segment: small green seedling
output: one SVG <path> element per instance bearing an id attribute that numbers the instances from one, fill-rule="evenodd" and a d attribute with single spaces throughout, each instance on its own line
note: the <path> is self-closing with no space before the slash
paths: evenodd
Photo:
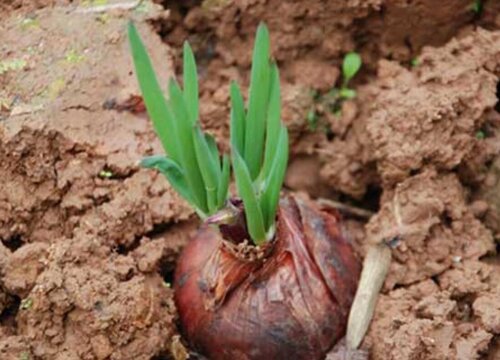
<path id="1" fill-rule="evenodd" d="M 23 310 L 30 310 L 33 305 L 33 300 L 30 298 L 26 298 L 22 300 L 20 304 L 20 309 Z"/>
<path id="2" fill-rule="evenodd" d="M 349 82 L 358 72 L 360 68 L 362 63 L 361 58 L 358 54 L 354 52 L 349 52 L 344 58 L 342 67 L 343 79 L 342 87 L 340 89 L 339 94 L 341 98 L 348 99 L 354 98 L 356 95 L 356 91 L 348 87 Z"/>
<path id="3" fill-rule="evenodd" d="M 325 99 L 332 113 L 339 115 L 341 112 L 342 103 L 346 100 L 355 98 L 357 94 L 354 89 L 349 88 L 349 83 L 358 72 L 361 67 L 362 63 L 361 57 L 356 52 L 350 52 L 345 55 L 342 66 L 342 72 L 343 78 L 341 87 L 332 89 L 329 93 L 325 95 Z"/>
<path id="4" fill-rule="evenodd" d="M 486 136 L 484 131 L 480 130 L 476 132 L 475 137 L 479 140 L 485 139 Z"/>
<path id="5" fill-rule="evenodd" d="M 85 60 L 85 56 L 79 53 L 78 53 L 76 49 L 71 49 L 65 53 L 65 60 L 67 63 L 74 64 L 81 62 Z"/>
<path id="6" fill-rule="evenodd" d="M 0 61 L 0 75 L 10 71 L 15 71 L 24 69 L 27 65 L 27 62 L 23 59 L 13 59 L 9 60 L 4 60 Z"/>
<path id="7" fill-rule="evenodd" d="M 355 98 L 357 94 L 355 90 L 349 87 L 349 83 L 360 70 L 362 63 L 361 57 L 356 52 L 350 52 L 345 55 L 342 65 L 342 82 L 340 87 L 331 89 L 328 93 L 321 95 L 317 95 L 313 96 L 314 103 L 321 105 L 336 116 L 341 116 L 342 103 L 347 100 Z M 316 106 L 314 105 L 308 112 L 306 118 L 310 130 L 315 131 L 319 127 L 321 120 L 315 110 Z M 328 128 L 327 124 L 323 124 L 325 129 L 328 133 Z"/>
<path id="8" fill-rule="evenodd" d="M 37 28 L 40 26 L 38 18 L 34 17 L 27 17 L 23 19 L 22 19 L 20 24 L 22 29 L 25 30 L 32 28 Z"/>
<path id="9" fill-rule="evenodd" d="M 98 176 L 101 178 L 108 179 L 112 177 L 113 175 L 114 174 L 110 171 L 106 170 L 103 170 L 99 172 Z"/>
<path id="10" fill-rule="evenodd" d="M 232 161 L 238 192 L 243 201 L 248 229 L 253 240 L 258 244 L 271 239 L 274 235 L 274 226 L 280 191 L 285 175 L 288 158 L 288 133 L 286 128 L 281 122 L 281 102 L 279 72 L 276 63 L 270 61 L 270 42 L 267 27 L 262 24 L 258 27 L 253 53 L 248 108 L 245 113 L 243 98 L 238 87 L 234 82 L 231 86 L 231 131 Z"/>
<path id="11" fill-rule="evenodd" d="M 411 67 L 416 67 L 420 65 L 420 60 L 416 57 L 415 57 L 411 59 L 410 63 Z"/>
<path id="12" fill-rule="evenodd" d="M 134 26 L 129 24 L 129 38 L 137 76 L 147 110 L 167 155 L 155 155 L 143 159 L 141 163 L 145 167 L 157 169 L 165 175 L 174 189 L 195 208 L 200 217 L 204 219 L 226 206 L 230 173 L 230 161 L 227 155 L 220 156 L 214 138 L 203 132 L 198 120 L 199 108 L 197 70 L 193 53 L 188 43 L 183 44 L 183 90 L 174 79 L 170 79 L 168 86 L 168 101 L 164 97 L 145 48 Z M 268 29 L 263 25 L 259 25 L 254 48 L 248 104 L 246 108 L 239 87 L 233 82 L 230 88 L 231 106 L 230 123 L 231 159 L 239 196 L 243 201 L 248 231 L 252 240 L 258 245 L 274 236 L 275 220 L 279 197 L 288 159 L 288 134 L 280 119 L 280 88 L 278 68 L 270 59 L 270 43 Z"/>
<path id="13" fill-rule="evenodd" d="M 484 5 L 482 0 L 474 0 L 471 6 L 472 11 L 477 15 L 481 15 L 484 9 Z"/>

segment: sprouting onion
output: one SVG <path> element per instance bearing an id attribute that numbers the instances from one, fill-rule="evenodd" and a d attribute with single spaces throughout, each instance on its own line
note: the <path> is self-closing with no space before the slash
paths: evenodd
<path id="1" fill-rule="evenodd" d="M 336 341 L 343 337 L 349 308 L 355 293 L 359 271 L 359 264 L 349 242 L 345 237 L 340 218 L 324 211 L 312 203 L 289 194 L 280 194 L 288 159 L 288 134 L 280 119 L 280 80 L 277 66 L 270 58 L 270 42 L 268 30 L 263 24 L 258 27 L 254 50 L 247 106 L 239 88 L 234 82 L 230 88 L 231 107 L 230 120 L 231 156 L 220 156 L 214 139 L 203 131 L 199 122 L 198 84 L 194 57 L 188 43 L 184 45 L 183 89 L 173 78 L 168 82 L 168 101 L 164 98 L 147 54 L 135 28 L 130 24 L 129 33 L 133 56 L 146 107 L 166 153 L 145 158 L 142 162 L 144 166 L 158 169 L 165 175 L 174 189 L 194 207 L 204 222 L 177 260 L 174 283 L 174 298 L 182 331 L 192 348 L 214 360 L 246 359 L 250 360 L 273 359 L 321 360 Z M 237 197 L 228 195 L 231 162 L 237 189 Z"/>

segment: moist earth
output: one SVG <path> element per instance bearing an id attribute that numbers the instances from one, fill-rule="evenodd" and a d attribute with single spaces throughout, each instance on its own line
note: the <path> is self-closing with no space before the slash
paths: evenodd
<path id="1" fill-rule="evenodd" d="M 141 157 L 162 152 L 143 108 L 128 49 L 125 27 L 130 19 L 135 22 L 147 46 L 162 84 L 179 69 L 181 43 L 187 38 L 194 47 L 199 66 L 202 124 L 216 139 L 221 150 L 228 151 L 228 88 L 230 79 L 248 85 L 253 34 L 259 21 L 264 20 L 270 28 L 273 54 L 281 67 L 283 118 L 290 130 L 291 156 L 285 189 L 313 198 L 329 199 L 373 212 L 369 220 L 346 212 L 346 220 L 356 250 L 362 257 L 369 245 L 388 240 L 394 247 L 391 266 L 361 353 L 373 359 L 498 359 L 500 355 L 500 262 L 497 252 L 500 235 L 500 115 L 499 111 L 500 41 L 500 3 L 486 0 L 480 13 L 473 11 L 469 0 L 423 1 L 378 0 L 368 1 L 234 1 L 226 0 L 142 2 L 92 0 L 88 1 L 7 1 L 0 5 L 0 295 L 0 359 L 186 359 L 190 349 L 178 330 L 171 286 L 176 258 L 199 224 L 192 211 L 158 173 L 137 166 Z M 362 72 L 350 84 L 357 92 L 356 98 L 342 103 L 339 111 L 331 112 L 327 93 L 342 82 L 340 67 L 344 53 L 356 50 L 363 58 Z"/>

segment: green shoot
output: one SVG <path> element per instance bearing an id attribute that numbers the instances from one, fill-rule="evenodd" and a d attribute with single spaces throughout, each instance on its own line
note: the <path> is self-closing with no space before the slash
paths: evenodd
<path id="1" fill-rule="evenodd" d="M 110 171 L 106 170 L 101 170 L 98 175 L 100 178 L 107 179 L 111 178 L 113 175 L 114 174 Z"/>
<path id="2" fill-rule="evenodd" d="M 244 153 L 245 125 L 245 116 L 244 101 L 238 86 L 233 82 L 230 89 L 231 103 L 231 116 L 230 131 L 231 145 L 233 149 L 237 150 L 240 154 Z"/>
<path id="3" fill-rule="evenodd" d="M 249 92 L 248 110 L 246 114 L 241 93 L 236 84 L 231 85 L 231 135 L 232 157 L 233 166 L 238 192 L 243 201 L 248 230 L 254 242 L 259 245 L 274 236 L 276 211 L 278 206 L 279 197 L 285 174 L 288 158 L 288 134 L 286 128 L 281 122 L 281 109 L 279 72 L 275 63 L 271 63 L 269 52 L 270 48 L 269 34 L 265 25 L 261 24 L 258 28 L 254 47 L 251 82 Z"/>
<path id="4" fill-rule="evenodd" d="M 351 52 L 347 54 L 346 54 L 343 61 L 342 70 L 344 81 L 345 86 L 347 86 L 348 82 L 356 75 L 360 68 L 362 63 L 360 56 L 356 53 L 355 52 Z"/>
<path id="5" fill-rule="evenodd" d="M 349 52 L 351 53 L 346 54 L 343 61 L 342 67 L 343 79 L 343 83 L 340 89 L 339 94 L 341 98 L 348 99 L 355 98 L 356 94 L 355 90 L 349 89 L 348 86 L 350 80 L 356 75 L 360 68 L 362 64 L 361 58 L 358 54 L 354 52 Z"/>
<path id="6" fill-rule="evenodd" d="M 281 100 L 279 72 L 276 64 L 271 62 L 269 33 L 265 25 L 259 25 L 254 46 L 248 104 L 246 109 L 241 91 L 236 83 L 231 84 L 230 92 L 231 104 L 230 124 L 231 150 L 231 159 L 225 155 L 221 159 L 215 140 L 209 135 L 203 133 L 198 120 L 199 114 L 198 83 L 195 59 L 189 44 L 185 42 L 183 50 L 183 88 L 172 78 L 168 84 L 168 102 L 164 97 L 147 52 L 134 26 L 129 24 L 129 39 L 136 72 L 146 108 L 167 155 L 156 155 L 144 158 L 141 162 L 141 166 L 157 169 L 167 178 L 173 188 L 195 208 L 200 217 L 204 218 L 217 212 L 226 205 L 232 163 L 238 194 L 243 203 L 246 222 L 249 235 L 255 244 L 260 245 L 274 237 L 276 212 L 288 161 L 288 133 L 281 121 Z"/>
<path id="7" fill-rule="evenodd" d="M 417 57 L 413 57 L 410 62 L 411 67 L 416 67 L 420 65 L 420 61 Z"/>
<path id="8" fill-rule="evenodd" d="M 477 15 L 481 15 L 483 11 L 483 1 L 481 0 L 474 0 L 471 6 L 472 11 Z"/>
<path id="9" fill-rule="evenodd" d="M 245 137 L 252 140 L 245 143 L 244 150 L 244 158 L 253 181 L 258 175 L 263 153 L 266 127 L 267 108 L 269 103 L 270 75 L 271 70 L 269 54 L 270 48 L 269 34 L 266 26 L 258 26 L 252 60 L 251 79 L 249 94 L 248 112 L 246 116 L 245 133 Z"/>
<path id="10" fill-rule="evenodd" d="M 28 310 L 32 308 L 33 304 L 33 299 L 31 298 L 25 298 L 24 300 L 23 298 L 20 304 L 20 309 L 23 310 Z"/>
<path id="11" fill-rule="evenodd" d="M 173 188 L 194 207 L 197 208 L 197 202 L 193 198 L 185 174 L 181 168 L 174 160 L 162 155 L 155 155 L 143 158 L 140 164 L 144 167 L 157 169 L 159 171 L 167 178 Z"/>
<path id="12" fill-rule="evenodd" d="M 180 87 L 174 79 L 170 79 L 168 86 L 169 101 L 166 100 L 156 77 L 151 61 L 134 25 L 130 22 L 128 30 L 130 46 L 138 80 L 148 113 L 167 155 L 157 155 L 143 159 L 141 163 L 144 167 L 154 168 L 164 174 L 174 189 L 195 208 L 200 217 L 204 218 L 216 212 L 224 206 L 228 195 L 229 173 L 229 164 L 227 158 L 221 162 L 218 150 L 214 139 L 208 135 L 203 133 L 198 122 L 199 112 L 198 83 L 196 65 L 193 53 L 188 43 L 184 43 L 183 54 L 183 69 L 184 89 Z"/>
<path id="13" fill-rule="evenodd" d="M 264 221 L 262 211 L 251 178 L 248 168 L 243 159 L 236 150 L 233 153 L 233 167 L 235 174 L 235 178 L 239 194 L 243 200 L 248 230 L 250 235 L 256 244 L 259 245 L 265 242 L 266 238 Z"/>
<path id="14" fill-rule="evenodd" d="M 332 88 L 328 93 L 320 95 L 313 94 L 312 96 L 315 103 L 319 103 L 323 107 L 327 109 L 336 116 L 340 116 L 342 112 L 342 105 L 344 101 L 355 98 L 357 96 L 357 92 L 349 86 L 350 81 L 354 78 L 359 71 L 362 65 L 361 57 L 356 52 L 349 52 L 344 57 L 342 65 L 342 81 L 341 86 Z M 314 131 L 318 129 L 321 124 L 323 129 L 329 125 L 324 122 L 321 122 L 315 110 L 315 105 L 307 112 L 306 119 L 310 130 Z"/>

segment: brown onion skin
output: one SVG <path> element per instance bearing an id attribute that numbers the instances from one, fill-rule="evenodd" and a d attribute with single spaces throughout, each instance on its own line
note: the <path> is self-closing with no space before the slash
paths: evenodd
<path id="1" fill-rule="evenodd" d="M 323 359 L 328 350 L 344 335 L 348 314 L 356 289 L 360 271 L 360 264 L 343 232 L 339 218 L 321 210 L 311 203 L 288 196 L 280 201 L 277 220 L 277 230 L 275 240 L 267 246 L 266 255 L 259 260 L 246 260 L 229 250 L 218 231 L 208 226 L 203 226 L 193 240 L 188 244 L 180 258 L 176 269 L 175 288 L 175 299 L 183 331 L 193 348 L 213 360 L 266 360 L 270 359 L 305 360 Z"/>

